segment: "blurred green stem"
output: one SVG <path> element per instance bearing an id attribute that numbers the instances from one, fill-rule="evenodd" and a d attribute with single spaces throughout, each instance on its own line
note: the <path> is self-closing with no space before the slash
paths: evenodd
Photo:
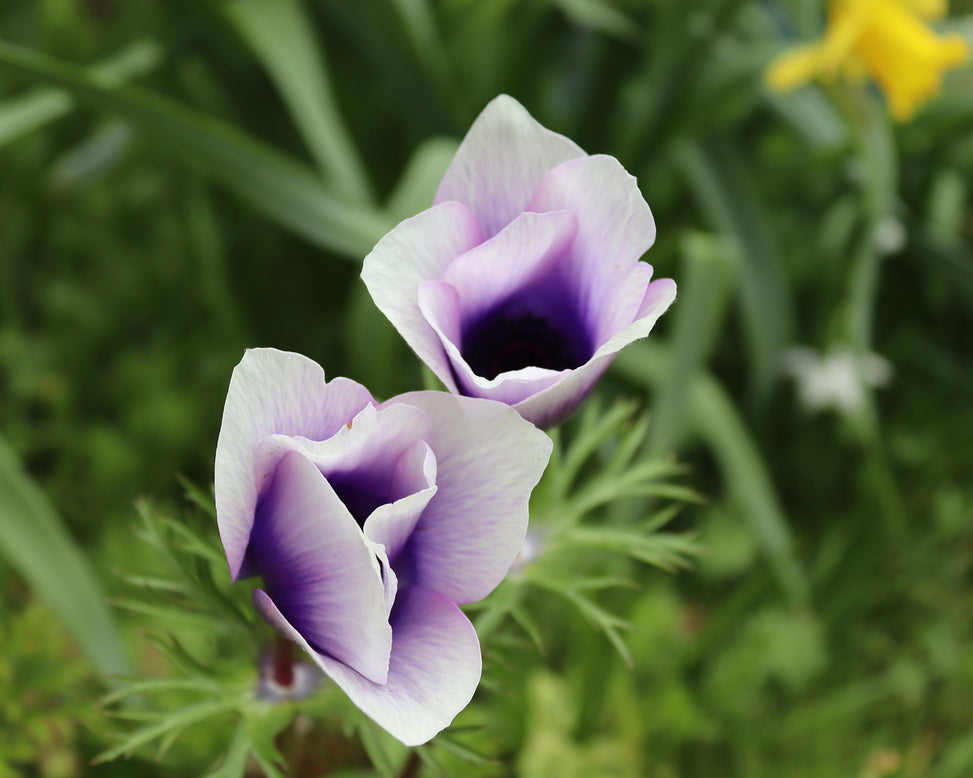
<path id="1" fill-rule="evenodd" d="M 768 209 L 759 192 L 750 180 L 750 173 L 739 145 L 730 139 L 713 137 L 705 141 L 682 141 L 675 147 L 675 157 L 688 185 L 712 227 L 736 245 L 740 261 L 739 295 L 742 318 L 751 367 L 749 373 L 752 400 L 761 408 L 769 397 L 778 373 L 780 351 L 789 340 L 792 327 L 791 294 L 782 266 L 781 251 L 774 231 L 767 217 Z"/>
<path id="2" fill-rule="evenodd" d="M 728 294 L 733 285 L 738 259 L 734 244 L 702 234 L 687 234 L 682 239 L 683 260 L 678 303 L 675 310 L 675 331 L 672 349 L 674 356 L 670 374 L 658 392 L 652 406 L 651 420 L 644 451 L 650 457 L 660 457 L 676 447 L 684 422 L 687 388 L 697 371 L 705 364 L 723 323 Z"/>
<path id="3" fill-rule="evenodd" d="M 415 56 L 432 84 L 436 87 L 439 94 L 444 97 L 449 94 L 449 66 L 442 40 L 437 30 L 435 16 L 427 0 L 389 0 L 393 10 L 398 16 Z"/>
<path id="4" fill-rule="evenodd" d="M 870 96 L 864 95 L 853 106 L 854 114 L 852 123 L 858 130 L 858 146 L 862 163 L 864 217 L 858 244 L 851 258 L 849 289 L 845 308 L 848 335 L 857 357 L 857 368 L 865 399 L 864 407 L 855 420 L 855 427 L 866 453 L 866 476 L 879 503 L 887 531 L 892 538 L 901 538 L 906 528 L 907 518 L 896 480 L 889 464 L 878 413 L 871 388 L 863 375 L 865 360 L 873 348 L 875 310 L 880 288 L 881 268 L 884 259 L 876 239 L 878 231 L 885 220 L 894 218 L 898 178 L 896 153 L 886 110 Z"/>
<path id="5" fill-rule="evenodd" d="M 59 89 L 41 88 L 3 101 L 0 105 L 0 146 L 33 131 L 69 113 L 74 108 L 74 101 L 68 92 Z M 137 41 L 111 57 L 91 67 L 88 71 L 93 77 L 107 82 L 121 83 L 149 72 L 162 62 L 162 48 L 153 41 Z"/>

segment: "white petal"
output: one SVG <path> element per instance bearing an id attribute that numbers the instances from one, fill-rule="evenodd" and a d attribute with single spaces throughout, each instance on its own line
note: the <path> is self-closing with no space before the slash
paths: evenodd
<path id="1" fill-rule="evenodd" d="M 425 281 L 438 279 L 453 259 L 482 242 L 483 235 L 474 218 L 464 206 L 453 201 L 435 206 L 399 224 L 380 241 L 365 259 L 361 276 L 376 305 L 391 322 L 414 351 L 448 387 L 455 390 L 446 358 L 435 334 L 421 315 L 418 305 L 418 288 Z"/>
<path id="2" fill-rule="evenodd" d="M 378 724 L 408 747 L 425 743 L 449 725 L 453 719 L 471 700 L 479 680 L 482 667 L 478 639 L 470 622 L 458 607 L 443 595 L 415 586 L 399 592 L 392 620 L 393 638 L 388 677 L 386 684 L 374 683 L 333 658 L 315 651 L 279 612 L 262 591 L 254 590 L 254 601 L 261 613 L 281 634 L 297 643 L 349 697 L 351 701 Z"/>
<path id="3" fill-rule="evenodd" d="M 253 523 L 258 494 L 254 457 L 258 444 L 270 434 L 301 435 L 314 441 L 329 438 L 363 408 L 373 402 L 367 388 L 341 377 L 326 384 L 323 369 L 311 360 L 299 354 L 269 349 L 248 350 L 234 370 L 230 381 L 216 453 L 215 472 L 215 493 L 218 527 L 234 581 L 240 572 Z"/>
<path id="4" fill-rule="evenodd" d="M 500 95 L 489 103 L 474 122 L 459 148 L 436 194 L 435 202 L 459 201 L 469 208 L 487 237 L 495 235 L 527 208 L 527 204 L 542 178 L 549 170 L 570 159 L 585 156 L 585 152 L 569 139 L 545 128 L 535 120 L 519 102 L 506 95 Z"/>
<path id="5" fill-rule="evenodd" d="M 647 336 L 658 319 L 675 299 L 676 285 L 671 279 L 660 279 L 649 284 L 641 308 L 642 316 L 622 331 L 614 335 L 597 350 L 589 362 L 565 375 L 562 379 L 547 389 L 527 398 L 514 406 L 522 416 L 542 428 L 548 428 L 560 423 L 580 404 L 614 360 L 620 350 L 631 343 Z"/>
<path id="6" fill-rule="evenodd" d="M 263 578 L 268 597 L 309 644 L 343 662 L 377 683 L 386 681 L 392 637 L 386 600 L 386 587 L 377 562 L 358 525 L 316 466 L 297 451 L 285 453 L 277 466 L 272 483 L 259 506 L 251 537 L 250 554 Z"/>
<path id="7" fill-rule="evenodd" d="M 476 398 L 459 397 L 439 392 L 413 392 L 390 400 L 420 407 L 431 420 L 436 438 L 432 444 L 438 461 L 437 493 L 423 512 L 402 557 L 417 584 L 441 592 L 459 604 L 474 602 L 487 595 L 503 578 L 521 548 L 527 528 L 529 496 L 547 465 L 552 448 L 551 440 L 506 405 Z"/>

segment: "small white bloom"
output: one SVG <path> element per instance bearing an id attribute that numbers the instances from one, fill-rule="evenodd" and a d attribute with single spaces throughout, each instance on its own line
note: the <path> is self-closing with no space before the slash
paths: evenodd
<path id="1" fill-rule="evenodd" d="M 851 415 L 864 407 L 866 387 L 880 387 L 888 384 L 892 375 L 892 368 L 889 362 L 880 356 L 870 352 L 859 358 L 848 345 L 839 345 L 832 348 L 824 355 L 808 347 L 796 346 L 786 350 L 782 358 L 783 368 L 795 381 L 800 401 L 808 410 L 815 411 L 832 409 Z"/>
<path id="2" fill-rule="evenodd" d="M 893 216 L 887 216 L 876 225 L 873 236 L 876 248 L 880 254 L 885 255 L 897 253 L 904 247 L 907 237 L 906 228 L 900 220 Z"/>

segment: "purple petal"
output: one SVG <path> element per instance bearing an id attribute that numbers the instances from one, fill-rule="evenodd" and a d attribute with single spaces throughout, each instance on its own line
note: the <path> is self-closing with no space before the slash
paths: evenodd
<path id="1" fill-rule="evenodd" d="M 640 309 L 640 318 L 613 336 L 599 348 L 590 361 L 583 366 L 571 372 L 547 389 L 527 398 L 514 406 L 523 417 L 542 428 L 553 426 L 564 420 L 583 400 L 610 365 L 620 350 L 629 344 L 648 335 L 655 323 L 676 298 L 676 284 L 670 279 L 660 279 L 649 284 L 645 292 Z"/>
<path id="2" fill-rule="evenodd" d="M 301 355 L 270 349 L 248 350 L 234 370 L 230 381 L 216 453 L 215 472 L 215 495 L 219 530 L 233 579 L 238 578 L 248 543 L 258 496 L 258 487 L 254 466 L 254 453 L 259 443 L 269 434 L 300 435 L 313 440 L 327 439 L 373 400 L 367 389 L 350 380 L 338 378 L 327 384 L 321 366 Z"/>
<path id="3" fill-rule="evenodd" d="M 431 420 L 435 436 L 438 492 L 424 511 L 403 554 L 402 568 L 407 568 L 416 584 L 441 592 L 458 604 L 476 602 L 488 594 L 502 579 L 521 548 L 527 527 L 529 497 L 547 465 L 552 447 L 551 440 L 506 405 L 475 398 L 460 397 L 438 392 L 413 392 L 394 398 L 386 404 L 403 403 L 421 408 Z"/>
<path id="4" fill-rule="evenodd" d="M 391 322 L 414 351 L 448 387 L 455 390 L 447 361 L 437 338 L 420 313 L 417 300 L 417 290 L 424 281 L 438 278 L 455 258 L 483 241 L 483 235 L 473 216 L 462 204 L 452 202 L 437 205 L 399 224 L 380 241 L 365 259 L 361 276 L 376 305 Z"/>
<path id="5" fill-rule="evenodd" d="M 393 632 L 388 621 L 385 585 L 378 564 L 357 523 L 315 465 L 298 452 L 289 451 L 280 459 L 271 485 L 257 509 L 249 551 L 263 579 L 266 595 L 312 647 L 340 660 L 374 682 L 383 683 L 387 677 Z"/>
<path id="6" fill-rule="evenodd" d="M 531 366 L 516 371 L 502 373 L 491 380 L 476 375 L 464 358 L 458 344 L 461 340 L 461 331 L 458 294 L 453 286 L 444 282 L 427 282 L 420 287 L 419 294 L 420 308 L 436 334 L 449 361 L 456 389 L 466 395 L 494 400 L 508 405 L 512 405 L 556 382 L 562 372 Z"/>
<path id="7" fill-rule="evenodd" d="M 581 294 L 578 303 L 599 346 L 621 328 L 635 320 L 651 271 L 633 264 L 654 242 L 656 231 L 653 217 L 638 188 L 636 179 L 626 172 L 615 157 L 596 155 L 566 162 L 550 171 L 539 184 L 527 208 L 534 211 L 571 210 L 577 214 L 578 230 L 565 264 L 572 277 L 570 285 Z M 633 266 L 638 276 L 632 278 Z"/>
<path id="8" fill-rule="evenodd" d="M 470 622 L 458 607 L 445 596 L 419 587 L 411 587 L 400 592 L 392 616 L 392 648 L 387 683 L 374 683 L 339 661 L 314 650 L 283 616 L 268 597 L 257 589 L 254 593 L 254 602 L 261 614 L 281 634 L 297 643 L 348 696 L 355 705 L 406 746 L 415 746 L 426 742 L 448 726 L 453 719 L 472 699 L 481 674 L 481 659 L 478 639 Z"/>
<path id="9" fill-rule="evenodd" d="M 479 318 L 516 292 L 542 279 L 564 255 L 577 231 L 577 219 L 572 212 L 563 211 L 548 213 L 522 213 L 499 234 L 456 258 L 443 272 L 441 280 L 452 285 L 458 292 L 464 325 Z"/>
<path id="10" fill-rule="evenodd" d="M 404 487 L 404 482 L 393 477 L 399 455 L 416 441 L 429 436 L 431 430 L 429 421 L 420 410 L 404 406 L 380 411 L 369 405 L 327 440 L 314 441 L 299 437 L 272 435 L 263 440 L 255 455 L 255 469 L 259 482 L 272 472 L 279 457 L 289 450 L 298 450 L 315 463 L 358 521 L 362 524 L 376 507 L 394 501 L 408 494 L 396 490 Z"/>
<path id="11" fill-rule="evenodd" d="M 369 516 L 364 525 L 365 537 L 371 541 L 382 545 L 392 565 L 411 535 L 421 514 L 436 493 L 437 460 L 432 450 L 426 442 L 419 440 L 402 452 L 397 459 L 393 475 L 393 490 L 406 495 L 392 503 L 380 506 Z"/>
<path id="12" fill-rule="evenodd" d="M 494 379 L 498 372 L 510 372 L 508 367 L 497 365 L 491 373 L 478 374 L 464 350 L 470 334 L 494 317 L 502 319 L 529 314 L 552 325 L 563 339 L 581 342 L 574 350 L 583 354 L 579 364 L 590 356 L 587 332 L 577 333 L 577 317 L 573 315 L 570 295 L 563 292 L 556 270 L 575 234 L 576 218 L 570 212 L 523 213 L 498 235 L 460 256 L 446 268 L 441 281 L 429 281 L 419 287 L 419 309 L 438 336 L 452 368 L 453 377 L 462 393 L 512 404 L 551 384 L 557 371 L 517 369 L 510 381 Z M 492 348 L 480 356 L 490 363 L 498 357 Z"/>
<path id="13" fill-rule="evenodd" d="M 436 194 L 435 203 L 458 201 L 467 206 L 487 237 L 495 235 L 526 209 L 533 192 L 547 171 L 570 159 L 585 156 L 585 152 L 569 139 L 543 127 L 514 99 L 506 95 L 500 95 L 489 103 L 474 122 L 459 148 Z"/>
<path id="14" fill-rule="evenodd" d="M 656 320 L 665 312 L 676 296 L 676 283 L 671 279 L 659 279 L 648 285 L 638 312 L 638 320 L 651 316 Z"/>

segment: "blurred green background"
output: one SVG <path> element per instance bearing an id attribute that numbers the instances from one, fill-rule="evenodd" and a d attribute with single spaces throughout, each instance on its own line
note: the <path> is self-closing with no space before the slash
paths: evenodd
<path id="1" fill-rule="evenodd" d="M 478 745 L 492 762 L 450 767 L 450 774 L 548 776 L 921 776 L 963 778 L 973 770 L 973 67 L 949 73 L 942 92 L 908 124 L 894 124 L 874 86 L 839 80 L 778 95 L 763 85 L 763 70 L 786 47 L 821 35 L 826 10 L 819 0 L 358 0 L 11 0 L 0 12 L 0 776 L 202 775 L 227 747 L 232 731 L 209 728 L 162 758 L 89 766 L 117 725 L 92 706 L 117 672 L 164 673 L 165 660 L 140 634 L 148 619 L 105 606 L 126 587 L 117 572 L 152 570 L 158 560 L 133 536 L 139 495 L 204 532 L 212 521 L 185 501 L 177 476 L 208 486 L 228 376 L 246 347 L 264 345 L 299 351 L 384 397 L 423 385 L 418 361 L 373 306 L 358 277 L 363 254 L 397 221 L 427 207 L 456 145 L 481 108 L 500 91 L 516 96 L 541 123 L 571 137 L 589 152 L 614 154 L 637 178 L 659 228 L 648 262 L 679 284 L 680 297 L 647 342 L 628 349 L 599 388 L 603 408 L 616 397 L 632 398 L 651 415 L 645 456 L 674 456 L 689 466 L 683 481 L 707 498 L 677 519 L 705 548 L 694 569 L 676 576 L 642 569 L 639 589 L 601 597 L 635 627 L 624 634 L 633 668 L 587 623 L 537 614 L 549 652 L 518 648 L 477 703 L 492 726 Z M 955 2 L 943 26 L 973 41 L 973 2 Z"/>

